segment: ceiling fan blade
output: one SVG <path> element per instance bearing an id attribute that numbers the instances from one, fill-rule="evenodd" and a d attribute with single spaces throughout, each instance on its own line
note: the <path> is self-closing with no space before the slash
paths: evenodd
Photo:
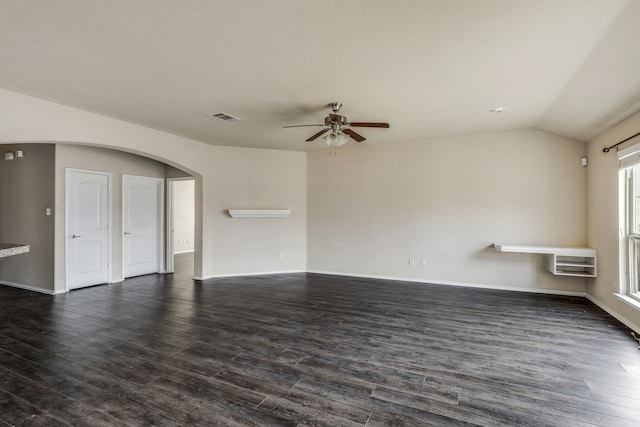
<path id="1" fill-rule="evenodd" d="M 312 141 L 316 139 L 320 136 L 329 131 L 330 129 L 328 128 L 326 129 L 324 129 L 318 132 L 306 140 L 308 142 Z"/>
<path id="2" fill-rule="evenodd" d="M 353 127 L 363 127 L 382 128 L 388 128 L 391 126 L 387 123 L 379 122 L 351 122 L 349 125 Z"/>
<path id="3" fill-rule="evenodd" d="M 283 128 L 289 128 L 302 127 L 319 126 L 325 126 L 325 124 L 307 124 L 305 125 L 291 125 L 283 126 Z"/>
<path id="4" fill-rule="evenodd" d="M 348 135 L 353 139 L 358 142 L 361 142 L 365 140 L 366 138 L 354 131 L 350 129 L 344 129 L 342 132 Z"/>

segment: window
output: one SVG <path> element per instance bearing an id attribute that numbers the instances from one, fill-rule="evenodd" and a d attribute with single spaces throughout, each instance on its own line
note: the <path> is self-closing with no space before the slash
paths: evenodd
<path id="1" fill-rule="evenodd" d="M 636 144 L 618 151 L 620 162 L 620 188 L 621 200 L 624 204 L 620 217 L 621 223 L 620 227 L 624 241 L 621 246 L 621 271 L 625 271 L 626 281 L 621 278 L 620 289 L 620 296 L 626 301 L 637 307 L 640 307 L 640 144 Z M 627 254 L 622 253 L 623 246 Z"/>
<path id="2" fill-rule="evenodd" d="M 640 162 L 623 169 L 625 188 L 625 215 L 627 259 L 628 295 L 640 300 L 639 286 L 640 274 Z"/>

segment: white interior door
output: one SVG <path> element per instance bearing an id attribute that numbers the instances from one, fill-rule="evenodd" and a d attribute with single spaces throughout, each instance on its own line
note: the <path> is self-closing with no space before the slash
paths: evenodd
<path id="1" fill-rule="evenodd" d="M 109 187 L 110 175 L 97 172 L 72 171 L 67 170 L 67 236 L 68 242 L 67 273 L 69 290 L 109 282 Z"/>
<path id="2" fill-rule="evenodd" d="M 160 272 L 160 246 L 159 229 L 161 222 L 162 180 L 158 178 L 142 177 L 123 175 L 123 254 L 124 278 Z"/>

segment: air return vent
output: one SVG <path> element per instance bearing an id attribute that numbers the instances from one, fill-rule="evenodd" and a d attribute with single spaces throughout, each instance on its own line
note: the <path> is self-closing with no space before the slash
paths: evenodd
<path id="1" fill-rule="evenodd" d="M 220 113 L 212 113 L 208 115 L 211 117 L 216 118 L 225 121 L 239 121 L 240 119 L 238 118 L 223 112 L 218 112 Z"/>

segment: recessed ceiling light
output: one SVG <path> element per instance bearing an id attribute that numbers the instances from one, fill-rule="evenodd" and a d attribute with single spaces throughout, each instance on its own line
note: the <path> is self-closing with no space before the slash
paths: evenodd
<path id="1" fill-rule="evenodd" d="M 498 106 L 500 107 L 494 107 L 489 109 L 490 112 L 493 113 L 497 114 L 502 112 L 504 111 L 504 107 Z"/>

